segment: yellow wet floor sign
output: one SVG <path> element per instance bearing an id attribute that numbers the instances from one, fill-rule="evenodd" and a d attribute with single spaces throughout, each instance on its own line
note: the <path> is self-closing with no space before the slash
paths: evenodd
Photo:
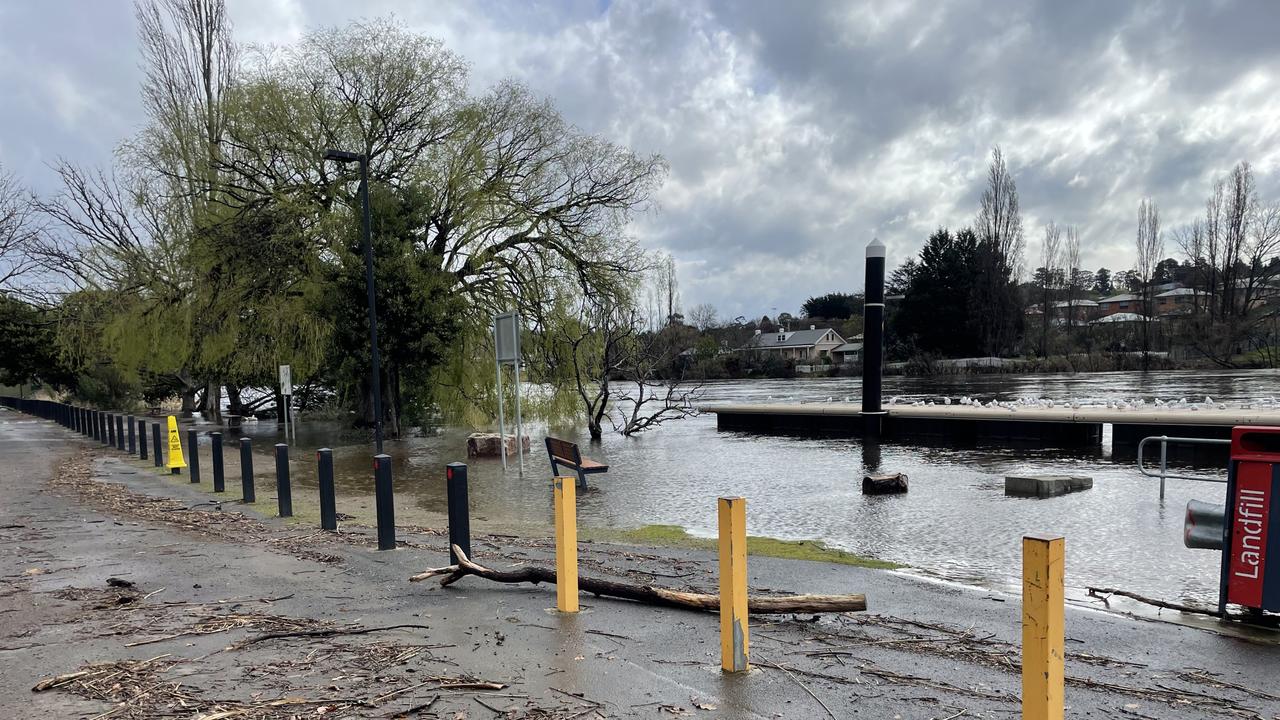
<path id="1" fill-rule="evenodd" d="M 175 416 L 170 415 L 168 418 L 168 440 L 169 450 L 167 467 L 171 469 L 185 468 L 187 465 L 184 458 L 177 421 Z"/>

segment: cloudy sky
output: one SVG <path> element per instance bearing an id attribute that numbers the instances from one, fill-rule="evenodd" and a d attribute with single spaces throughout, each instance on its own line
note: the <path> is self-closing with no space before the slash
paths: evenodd
<path id="1" fill-rule="evenodd" d="M 887 243 L 891 267 L 915 252 L 934 227 L 967 225 L 975 213 L 991 146 L 1003 146 L 1020 189 L 1032 267 L 1043 222 L 1079 225 L 1085 267 L 1131 268 L 1137 204 L 1147 194 L 1160 205 L 1166 229 L 1198 214 L 1213 179 L 1243 159 L 1252 163 L 1265 198 L 1280 201 L 1280 3 L 1269 0 L 958 2 L 722 2 L 694 0 L 569 0 L 547 3 L 396 0 L 228 0 L 238 39 L 250 43 L 289 43 L 311 28 L 389 13 L 468 58 L 475 91 L 512 76 L 553 99 L 573 124 L 643 151 L 663 154 L 672 169 L 654 210 L 637 219 L 632 232 L 648 246 L 672 252 L 679 264 L 684 305 L 712 302 L 724 317 L 793 311 L 811 294 L 861 289 L 863 246 L 876 234 Z M 40 192 L 53 189 L 46 163 L 59 156 L 90 164 L 109 164 L 113 147 L 141 124 L 138 58 L 131 4 L 125 0 L 0 0 L 0 162 Z"/>

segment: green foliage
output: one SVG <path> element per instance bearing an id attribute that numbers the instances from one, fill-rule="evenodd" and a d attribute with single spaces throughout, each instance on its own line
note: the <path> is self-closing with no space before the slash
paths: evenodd
<path id="1" fill-rule="evenodd" d="M 899 309 L 894 315 L 892 333 L 904 338 L 911 338 L 915 347 L 920 351 L 958 357 L 975 356 L 982 352 L 981 340 L 975 332 L 971 319 L 977 309 L 972 297 L 978 271 L 978 240 L 969 229 L 953 234 L 945 229 L 939 229 L 930 237 L 921 251 L 919 265 Z"/>
<path id="2" fill-rule="evenodd" d="M 54 318 L 49 313 L 27 303 L 0 293 L 0 353 L 0 384 L 7 385 L 37 384 L 66 389 L 75 386 L 74 373 L 62 362 L 56 343 Z"/>
<path id="3" fill-rule="evenodd" d="M 861 294 L 838 293 L 838 292 L 810 298 L 804 302 L 802 308 L 806 317 L 839 320 L 847 319 L 855 316 L 861 312 L 863 300 Z"/>

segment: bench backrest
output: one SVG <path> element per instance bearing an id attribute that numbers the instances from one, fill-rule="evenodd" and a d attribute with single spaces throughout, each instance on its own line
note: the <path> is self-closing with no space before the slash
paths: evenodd
<path id="1" fill-rule="evenodd" d="M 546 437 L 546 444 L 549 454 L 555 457 L 570 461 L 577 465 L 581 465 L 581 458 L 578 446 L 574 443 L 551 437 Z"/>

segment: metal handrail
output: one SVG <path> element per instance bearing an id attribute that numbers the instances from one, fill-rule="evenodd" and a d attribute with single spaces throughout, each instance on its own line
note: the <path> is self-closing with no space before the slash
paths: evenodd
<path id="1" fill-rule="evenodd" d="M 1165 498 L 1165 482 L 1167 478 L 1182 479 L 1206 482 L 1223 483 L 1228 481 L 1224 478 L 1213 478 L 1177 475 L 1167 473 L 1167 447 L 1170 442 L 1185 444 L 1218 445 L 1230 445 L 1232 440 L 1226 439 L 1171 437 L 1161 435 L 1145 437 L 1139 442 L 1137 450 L 1137 463 L 1139 471 L 1142 475 L 1160 478 L 1160 500 Z M 1160 470 L 1158 474 L 1148 471 L 1145 467 L 1143 462 L 1145 445 L 1150 441 L 1160 441 Z"/>

